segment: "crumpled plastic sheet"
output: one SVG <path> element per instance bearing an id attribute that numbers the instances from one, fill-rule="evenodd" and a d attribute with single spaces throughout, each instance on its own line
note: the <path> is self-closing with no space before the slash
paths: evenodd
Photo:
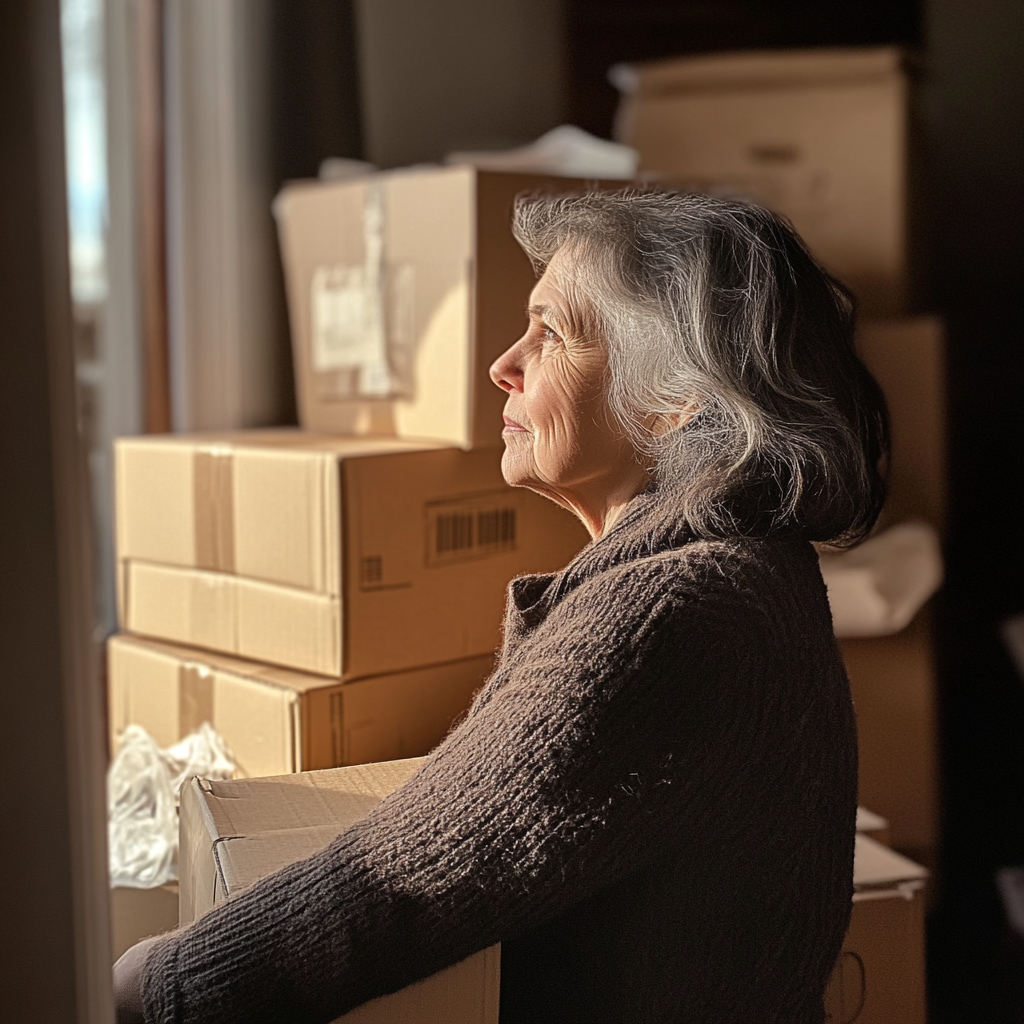
<path id="1" fill-rule="evenodd" d="M 217 780 L 231 779 L 237 767 L 234 756 L 226 742 L 209 723 L 204 722 L 198 729 L 170 748 L 162 749 L 145 729 L 137 725 L 129 725 L 122 734 L 118 751 L 108 771 L 109 858 L 112 887 L 152 888 L 177 878 L 178 840 L 178 806 L 183 783 L 194 776 Z"/>
<path id="2" fill-rule="evenodd" d="M 943 580 L 943 563 L 939 538 L 935 529 L 925 522 L 908 522 L 889 528 L 847 551 L 819 553 L 819 565 L 827 588 L 835 636 L 840 637 L 863 637 L 893 634 L 905 628 L 932 594 L 937 590 Z"/>

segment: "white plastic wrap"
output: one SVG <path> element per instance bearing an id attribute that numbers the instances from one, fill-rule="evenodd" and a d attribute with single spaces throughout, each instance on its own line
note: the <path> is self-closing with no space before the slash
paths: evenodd
<path id="1" fill-rule="evenodd" d="M 146 730 L 137 725 L 129 725 L 122 734 L 118 752 L 108 771 L 109 852 L 111 886 L 146 888 L 159 886 L 177 878 L 178 827 L 178 804 L 183 783 L 194 775 L 217 780 L 231 779 L 236 767 L 233 755 L 225 741 L 210 724 L 204 722 L 199 729 L 169 749 L 160 748 Z"/>
<path id="2" fill-rule="evenodd" d="M 930 525 L 922 522 L 910 522 L 893 527 L 867 540 L 849 551 L 820 554 L 819 561 L 831 608 L 836 637 L 859 637 L 889 635 L 905 628 L 925 602 L 938 589 L 943 577 L 943 564 L 938 535 Z"/>

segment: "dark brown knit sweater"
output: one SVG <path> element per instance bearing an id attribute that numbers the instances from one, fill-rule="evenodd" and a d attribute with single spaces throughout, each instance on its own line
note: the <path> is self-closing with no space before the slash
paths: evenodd
<path id="1" fill-rule="evenodd" d="M 410 780 L 323 852 L 275 874 L 154 948 L 145 967 L 146 1021 L 232 1024 L 324 1022 L 373 997 L 399 989 L 500 940 L 502 945 L 501 1022 L 698 1022 L 712 1024 L 821 1024 L 824 987 L 838 953 L 850 913 L 856 784 L 855 729 L 848 684 L 833 637 L 825 590 L 811 545 L 791 535 L 709 541 L 689 537 L 668 495 L 652 492 L 633 501 L 616 527 L 557 574 L 519 578 L 511 586 L 499 665 L 467 716 Z"/>

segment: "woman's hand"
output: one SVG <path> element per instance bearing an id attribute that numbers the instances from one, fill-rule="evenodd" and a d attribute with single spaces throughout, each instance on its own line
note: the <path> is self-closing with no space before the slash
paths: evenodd
<path id="1" fill-rule="evenodd" d="M 144 1024 L 144 1018 L 142 994 L 142 971 L 150 949 L 161 938 L 157 936 L 143 940 L 131 947 L 118 959 L 113 968 L 113 988 L 116 1024 Z"/>

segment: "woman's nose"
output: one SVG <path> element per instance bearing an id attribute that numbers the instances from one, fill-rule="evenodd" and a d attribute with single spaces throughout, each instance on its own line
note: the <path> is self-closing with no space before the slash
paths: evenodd
<path id="1" fill-rule="evenodd" d="M 493 362 L 488 373 L 495 384 L 506 392 L 523 391 L 523 373 L 519 358 L 519 342 L 516 342 Z"/>

